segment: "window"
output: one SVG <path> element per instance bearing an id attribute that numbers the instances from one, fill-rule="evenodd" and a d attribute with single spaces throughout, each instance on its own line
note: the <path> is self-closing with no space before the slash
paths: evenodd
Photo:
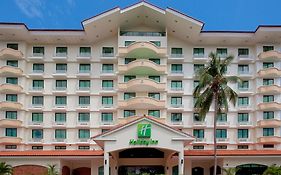
<path id="1" fill-rule="evenodd" d="M 193 57 L 198 58 L 200 57 L 204 57 L 204 48 L 193 48 Z"/>
<path id="2" fill-rule="evenodd" d="M 90 130 L 88 129 L 79 129 L 78 135 L 79 139 L 89 139 L 90 137 Z"/>
<path id="3" fill-rule="evenodd" d="M 160 82 L 160 76 L 149 76 L 148 78 L 153 80 L 157 82 Z"/>
<path id="4" fill-rule="evenodd" d="M 7 77 L 6 79 L 6 83 L 10 84 L 14 84 L 17 85 L 18 83 L 18 78 L 14 77 Z"/>
<path id="5" fill-rule="evenodd" d="M 66 57 L 67 55 L 67 47 L 56 47 L 56 56 L 59 57 Z"/>
<path id="6" fill-rule="evenodd" d="M 195 145 L 194 144 L 193 149 L 197 150 L 198 149 L 204 149 L 204 146 L 202 145 Z"/>
<path id="7" fill-rule="evenodd" d="M 238 121 L 239 123 L 244 122 L 248 122 L 249 120 L 249 113 L 238 113 Z"/>
<path id="8" fill-rule="evenodd" d="M 90 96 L 79 96 L 79 106 L 86 106 L 90 105 Z"/>
<path id="9" fill-rule="evenodd" d="M 155 99 L 160 100 L 160 93 L 148 93 L 148 97 L 153 98 Z"/>
<path id="10" fill-rule="evenodd" d="M 124 61 L 125 64 L 128 64 L 136 60 L 136 58 L 125 58 Z"/>
<path id="11" fill-rule="evenodd" d="M 194 129 L 193 132 L 193 136 L 197 138 L 204 138 L 204 129 Z"/>
<path id="12" fill-rule="evenodd" d="M 160 65 L 161 63 L 160 59 L 156 58 L 150 58 L 149 60 L 155 63 L 156 64 Z"/>
<path id="13" fill-rule="evenodd" d="M 102 113 L 101 116 L 101 121 L 104 122 L 112 122 L 113 120 L 113 113 Z"/>
<path id="14" fill-rule="evenodd" d="M 238 74 L 248 74 L 249 72 L 249 65 L 238 65 Z"/>
<path id="15" fill-rule="evenodd" d="M 44 80 L 33 80 L 32 84 L 32 88 L 35 90 L 40 90 L 44 88 Z"/>
<path id="16" fill-rule="evenodd" d="M 89 64 L 80 64 L 79 67 L 79 72 L 82 73 L 89 73 L 91 69 L 91 65 Z"/>
<path id="17" fill-rule="evenodd" d="M 43 150 L 43 146 L 32 146 L 32 150 Z"/>
<path id="18" fill-rule="evenodd" d="M 247 48 L 238 48 L 238 57 L 248 57 L 249 55 L 249 49 Z"/>
<path id="19" fill-rule="evenodd" d="M 5 136 L 10 137 L 17 137 L 17 128 L 6 128 L 6 132 Z"/>
<path id="20" fill-rule="evenodd" d="M 263 128 L 263 136 L 274 136 L 274 128 Z"/>
<path id="21" fill-rule="evenodd" d="M 32 129 L 32 138 L 35 139 L 42 139 L 43 137 L 43 130 L 41 129 Z"/>
<path id="22" fill-rule="evenodd" d="M 5 149 L 17 149 L 17 145 L 5 145 Z"/>
<path id="23" fill-rule="evenodd" d="M 171 113 L 171 122 L 181 122 L 182 120 L 182 113 Z"/>
<path id="24" fill-rule="evenodd" d="M 174 73 L 182 73 L 183 66 L 181 65 L 183 64 L 171 64 L 171 72 Z"/>
<path id="25" fill-rule="evenodd" d="M 128 92 L 124 93 L 124 100 L 127 100 L 131 98 L 136 97 L 136 93 L 132 92 Z"/>
<path id="26" fill-rule="evenodd" d="M 238 145 L 237 148 L 240 149 L 249 149 L 249 146 L 247 145 Z"/>
<path id="27" fill-rule="evenodd" d="M 263 144 L 263 148 L 274 148 L 274 144 Z"/>
<path id="28" fill-rule="evenodd" d="M 17 119 L 17 111 L 6 111 L 5 118 L 8 119 Z"/>
<path id="29" fill-rule="evenodd" d="M 149 41 L 154 44 L 158 47 L 162 46 L 161 45 L 161 42 L 159 41 Z"/>
<path id="30" fill-rule="evenodd" d="M 42 96 L 33 96 L 32 99 L 32 105 L 40 105 L 40 106 L 44 104 L 44 97 Z"/>
<path id="31" fill-rule="evenodd" d="M 33 47 L 33 56 L 43 56 L 44 54 L 44 47 Z"/>
<path id="32" fill-rule="evenodd" d="M 67 103 L 67 97 L 65 96 L 56 96 L 55 99 L 55 105 L 60 106 L 65 106 Z"/>
<path id="33" fill-rule="evenodd" d="M 193 87 L 195 88 L 199 85 L 199 81 L 198 80 L 194 80 L 193 83 Z"/>
<path id="34" fill-rule="evenodd" d="M 128 46 L 135 42 L 136 41 L 125 41 L 125 46 Z"/>
<path id="35" fill-rule="evenodd" d="M 217 138 L 227 138 L 227 133 L 226 129 L 218 129 L 217 128 L 216 133 Z"/>
<path id="36" fill-rule="evenodd" d="M 264 95 L 263 98 L 263 102 L 265 103 L 270 102 L 274 102 L 274 95 Z"/>
<path id="37" fill-rule="evenodd" d="M 124 75 L 124 82 L 127 82 L 131 80 L 136 78 L 136 76 L 132 75 Z"/>
<path id="38" fill-rule="evenodd" d="M 80 91 L 82 89 L 90 89 L 90 84 L 91 84 L 90 80 L 79 80 L 79 87 Z"/>
<path id="39" fill-rule="evenodd" d="M 193 121 L 196 121 L 194 122 L 198 121 L 202 121 L 202 118 L 200 118 L 199 113 L 194 113 L 193 116 Z"/>
<path id="40" fill-rule="evenodd" d="M 272 62 L 263 62 L 263 69 L 270 68 L 274 67 L 274 63 Z"/>
<path id="41" fill-rule="evenodd" d="M 15 102 L 17 102 L 18 98 L 17 99 L 17 94 L 6 94 L 6 101 Z"/>
<path id="42" fill-rule="evenodd" d="M 200 70 L 204 68 L 204 64 L 194 64 L 194 69 L 193 67 L 194 73 L 198 73 Z"/>
<path id="43" fill-rule="evenodd" d="M 66 150 L 66 146 L 55 146 L 55 150 Z"/>
<path id="44" fill-rule="evenodd" d="M 7 60 L 6 64 L 7 66 L 18 67 L 18 61 L 16 60 Z"/>
<path id="45" fill-rule="evenodd" d="M 78 113 L 78 121 L 81 122 L 89 122 L 90 120 L 90 113 Z"/>
<path id="46" fill-rule="evenodd" d="M 228 57 L 227 56 L 227 48 L 217 48 L 217 55 L 222 58 Z"/>
<path id="47" fill-rule="evenodd" d="M 151 116 L 158 118 L 160 118 L 160 110 L 148 110 L 148 115 Z"/>
<path id="48" fill-rule="evenodd" d="M 171 83 L 171 89 L 174 90 L 182 90 L 182 81 L 180 80 L 172 80 Z"/>
<path id="49" fill-rule="evenodd" d="M 78 146 L 78 149 L 81 150 L 89 150 L 90 148 L 90 146 Z"/>
<path id="50" fill-rule="evenodd" d="M 242 81 L 238 83 L 238 89 L 241 90 L 248 90 L 249 88 L 249 81 Z"/>
<path id="51" fill-rule="evenodd" d="M 65 123 L 66 121 L 66 113 L 55 113 L 55 122 L 61 123 Z"/>
<path id="52" fill-rule="evenodd" d="M 102 99 L 102 105 L 107 106 L 112 106 L 113 104 L 113 97 L 111 96 L 103 96 Z"/>
<path id="53" fill-rule="evenodd" d="M 248 129 L 238 129 L 238 139 L 241 138 L 248 138 Z"/>
<path id="54" fill-rule="evenodd" d="M 160 36 L 158 37 L 166 36 L 166 33 L 164 32 L 146 32 L 130 31 L 120 31 L 120 36 Z"/>
<path id="55" fill-rule="evenodd" d="M 67 87 L 67 80 L 56 80 L 56 89 L 59 90 L 65 90 Z"/>
<path id="56" fill-rule="evenodd" d="M 114 68 L 113 64 L 102 64 L 102 72 L 105 73 L 113 73 Z"/>
<path id="57" fill-rule="evenodd" d="M 274 111 L 264 111 L 263 114 L 263 119 L 267 120 L 270 119 L 274 119 Z"/>
<path id="58" fill-rule="evenodd" d="M 16 43 L 8 43 L 7 46 L 7 48 L 12 48 L 10 49 L 18 50 L 18 44 Z"/>
<path id="59" fill-rule="evenodd" d="M 219 114 L 218 114 L 217 118 L 217 122 L 227 122 L 227 114 L 225 113 L 221 113 Z"/>
<path id="60" fill-rule="evenodd" d="M 33 72 L 36 73 L 43 73 L 44 71 L 44 64 L 42 64 L 34 63 L 33 66 Z"/>
<path id="61" fill-rule="evenodd" d="M 227 149 L 227 145 L 217 145 L 217 149 Z M 219 172 L 219 174 L 220 174 L 220 173 Z"/>
<path id="62" fill-rule="evenodd" d="M 103 47 L 102 50 L 102 56 L 107 57 L 113 57 L 114 55 L 114 48 L 112 47 Z"/>
<path id="63" fill-rule="evenodd" d="M 112 90 L 113 88 L 113 80 L 102 80 L 102 89 L 107 90 Z"/>
<path id="64" fill-rule="evenodd" d="M 42 123 L 43 121 L 43 113 L 39 113 L 35 112 L 36 113 L 32 113 L 32 122 L 38 123 Z"/>
<path id="65" fill-rule="evenodd" d="M 56 73 L 66 73 L 67 71 L 67 64 L 56 64 Z"/>
<path id="66" fill-rule="evenodd" d="M 249 104 L 249 97 L 238 97 L 238 106 L 248 106 Z"/>
<path id="67" fill-rule="evenodd" d="M 66 130 L 64 129 L 56 129 L 55 132 L 55 139 L 66 139 Z"/>
<path id="68" fill-rule="evenodd" d="M 263 79 L 263 85 L 265 86 L 269 86 L 274 84 L 274 79 Z"/>
<path id="69" fill-rule="evenodd" d="M 171 48 L 171 57 L 182 57 L 183 55 L 183 49 L 181 48 Z"/>
<path id="70" fill-rule="evenodd" d="M 265 52 L 269 51 L 274 50 L 274 46 L 263 46 L 263 52 Z"/>
<path id="71" fill-rule="evenodd" d="M 80 47 L 79 52 L 79 56 L 82 57 L 90 57 L 91 55 L 91 47 Z"/>
<path id="72" fill-rule="evenodd" d="M 135 116 L 136 115 L 136 111 L 134 110 L 124 110 L 124 117 L 127 118 L 125 117 Z"/>
<path id="73" fill-rule="evenodd" d="M 171 106 L 173 106 L 177 107 L 182 105 L 182 97 L 171 97 Z"/>

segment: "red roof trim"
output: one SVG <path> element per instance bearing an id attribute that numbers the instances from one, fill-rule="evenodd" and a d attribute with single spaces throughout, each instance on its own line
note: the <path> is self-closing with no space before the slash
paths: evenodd
<path id="1" fill-rule="evenodd" d="M 281 150 L 218 150 L 217 152 L 218 156 L 264 156 L 269 155 L 267 156 L 273 155 L 271 156 L 277 155 L 275 156 L 281 155 Z M 213 150 L 185 150 L 185 156 L 213 156 L 214 152 Z"/>

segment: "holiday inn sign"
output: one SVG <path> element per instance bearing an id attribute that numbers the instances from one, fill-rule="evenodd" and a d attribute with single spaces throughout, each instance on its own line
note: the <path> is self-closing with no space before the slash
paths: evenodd
<path id="1" fill-rule="evenodd" d="M 147 145 L 145 146 L 152 145 L 156 145 L 158 144 L 158 140 L 155 140 L 151 139 L 151 132 L 152 128 L 151 124 L 138 124 L 137 127 L 137 132 L 138 138 L 137 140 L 133 139 L 130 139 L 129 144 L 130 145 Z"/>

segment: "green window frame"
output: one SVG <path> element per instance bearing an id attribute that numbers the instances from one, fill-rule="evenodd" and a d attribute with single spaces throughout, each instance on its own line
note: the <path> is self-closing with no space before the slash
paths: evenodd
<path id="1" fill-rule="evenodd" d="M 217 122 L 227 122 L 227 114 L 225 113 L 221 113 L 217 115 Z"/>
<path id="2" fill-rule="evenodd" d="M 128 64 L 136 60 L 136 58 L 125 58 L 124 60 L 124 64 Z"/>
<path id="3" fill-rule="evenodd" d="M 174 57 L 182 57 L 183 53 L 183 48 L 171 48 L 171 56 Z"/>
<path id="4" fill-rule="evenodd" d="M 6 128 L 5 132 L 6 130 L 5 135 L 7 137 L 17 137 L 17 128 Z"/>
<path id="5" fill-rule="evenodd" d="M 124 95 L 124 100 L 128 100 L 128 99 L 136 97 L 136 93 L 134 92 L 125 92 Z"/>
<path id="6" fill-rule="evenodd" d="M 160 118 L 160 110 L 148 110 L 148 115 L 151 116 L 158 118 Z"/>
<path id="7" fill-rule="evenodd" d="M 91 47 L 80 47 L 79 50 L 79 56 L 82 57 L 90 57 L 91 55 Z"/>
<path id="8" fill-rule="evenodd" d="M 68 52 L 68 48 L 66 47 L 56 47 L 56 56 L 61 57 L 66 57 Z"/>
<path id="9" fill-rule="evenodd" d="M 90 80 L 79 80 L 79 89 L 90 89 L 91 84 Z"/>
<path id="10" fill-rule="evenodd" d="M 274 102 L 274 95 L 263 95 L 263 102 L 266 103 L 270 102 Z"/>
<path id="11" fill-rule="evenodd" d="M 183 65 L 181 64 L 171 64 L 171 72 L 174 73 L 182 73 L 183 71 Z"/>
<path id="12" fill-rule="evenodd" d="M 5 118 L 8 119 L 16 120 L 17 118 L 17 113 L 18 115 L 17 111 L 6 111 L 5 114 Z"/>
<path id="13" fill-rule="evenodd" d="M 263 46 L 263 52 L 271 51 L 274 50 L 274 46 L 272 46 L 266 45 L 268 46 Z"/>
<path id="14" fill-rule="evenodd" d="M 263 69 L 272 68 L 274 67 L 274 62 L 263 62 Z"/>
<path id="15" fill-rule="evenodd" d="M 203 64 L 194 64 L 193 67 L 194 73 L 198 73 L 199 71 L 205 67 L 205 65 Z"/>
<path id="16" fill-rule="evenodd" d="M 102 96 L 102 105 L 108 106 L 112 106 L 113 104 L 113 96 Z"/>
<path id="17" fill-rule="evenodd" d="M 249 120 L 249 113 L 238 113 L 238 120 L 239 124 L 241 122 L 248 122 Z"/>
<path id="18" fill-rule="evenodd" d="M 79 73 L 89 73 L 91 70 L 91 64 L 79 64 Z"/>
<path id="19" fill-rule="evenodd" d="M 12 48 L 10 49 L 18 50 L 18 43 L 7 43 L 7 48 Z"/>
<path id="20" fill-rule="evenodd" d="M 114 69 L 114 65 L 112 64 L 102 64 L 102 72 L 105 73 L 113 73 Z"/>
<path id="21" fill-rule="evenodd" d="M 79 105 L 82 106 L 86 106 L 90 105 L 90 96 L 79 96 Z"/>
<path id="22" fill-rule="evenodd" d="M 149 41 L 158 47 L 161 47 L 161 42 L 159 41 Z"/>
<path id="23" fill-rule="evenodd" d="M 217 48 L 216 50 L 218 57 L 225 58 L 226 58 L 228 53 L 227 52 L 227 48 Z"/>
<path id="24" fill-rule="evenodd" d="M 7 66 L 16 67 L 18 67 L 18 61 L 16 60 L 7 60 L 6 63 Z"/>
<path id="25" fill-rule="evenodd" d="M 134 75 L 124 75 L 124 82 L 127 82 L 133 79 L 136 79 L 136 76 Z"/>
<path id="26" fill-rule="evenodd" d="M 44 47 L 33 46 L 33 56 L 43 56 L 45 51 Z"/>
<path id="27" fill-rule="evenodd" d="M 66 139 L 67 135 L 65 134 L 67 134 L 65 129 L 56 129 L 55 132 L 55 139 Z"/>
<path id="28" fill-rule="evenodd" d="M 238 97 L 238 106 L 248 106 L 249 104 L 249 97 Z"/>
<path id="29" fill-rule="evenodd" d="M 171 83 L 171 89 L 174 90 L 182 90 L 182 81 L 180 80 L 172 80 Z"/>
<path id="30" fill-rule="evenodd" d="M 124 118 L 132 116 L 135 116 L 136 115 L 136 111 L 134 110 L 124 110 Z"/>
<path id="31" fill-rule="evenodd" d="M 196 138 L 204 138 L 204 129 L 193 129 L 193 136 Z"/>
<path id="32" fill-rule="evenodd" d="M 114 86 L 114 81 L 112 80 L 102 80 L 102 89 L 107 90 L 112 90 Z"/>
<path id="33" fill-rule="evenodd" d="M 114 47 L 102 47 L 102 56 L 107 57 L 113 57 L 114 55 Z"/>
<path id="34" fill-rule="evenodd" d="M 81 113 L 83 112 L 79 113 L 78 114 L 78 121 L 81 122 L 89 122 L 90 120 L 90 113 L 86 112 Z"/>
<path id="35" fill-rule="evenodd" d="M 249 136 L 249 130 L 247 129 L 239 129 L 238 128 L 237 133 L 239 139 L 242 138 L 248 138 Z"/>
<path id="36" fill-rule="evenodd" d="M 219 138 L 227 138 L 227 130 L 225 129 L 217 129 L 216 132 L 216 137 Z"/>
<path id="37" fill-rule="evenodd" d="M 160 82 L 160 76 L 149 76 L 148 78 L 153 80 L 157 82 Z"/>
<path id="38" fill-rule="evenodd" d="M 182 120 L 182 113 L 171 113 L 171 122 L 181 122 Z"/>
<path id="39" fill-rule="evenodd" d="M 263 111 L 263 119 L 265 120 L 274 119 L 275 117 L 274 118 L 275 114 L 274 111 Z"/>
<path id="40" fill-rule="evenodd" d="M 171 105 L 174 106 L 181 106 L 182 104 L 182 97 L 171 97 Z"/>
<path id="41" fill-rule="evenodd" d="M 60 106 L 65 106 L 67 103 L 67 97 L 65 96 L 56 96 L 55 99 L 55 105 Z"/>
<path id="42" fill-rule="evenodd" d="M 43 73 L 44 71 L 44 64 L 38 63 L 34 63 L 33 66 L 33 72 L 38 73 Z"/>
<path id="43" fill-rule="evenodd" d="M 124 44 L 126 47 L 136 42 L 134 41 L 125 41 Z"/>
<path id="44" fill-rule="evenodd" d="M 18 101 L 18 97 L 17 94 L 6 94 L 6 101 L 13 102 L 17 102 Z"/>
<path id="45" fill-rule="evenodd" d="M 274 85 L 274 79 L 263 79 L 263 85 L 266 86 Z"/>
<path id="46" fill-rule="evenodd" d="M 154 93 L 148 93 L 148 97 L 155 99 L 160 100 L 160 93 L 156 93 L 152 92 Z"/>
<path id="47" fill-rule="evenodd" d="M 43 139 L 43 129 L 32 129 L 32 139 Z"/>
<path id="48" fill-rule="evenodd" d="M 101 116 L 101 121 L 104 122 L 112 122 L 113 120 L 113 113 L 102 113 Z"/>
<path id="49" fill-rule="evenodd" d="M 55 122 L 61 123 L 61 122 L 65 123 L 67 119 L 66 118 L 66 113 L 55 113 Z"/>
<path id="50" fill-rule="evenodd" d="M 79 139 L 89 139 L 90 137 L 90 130 L 88 129 L 79 129 L 78 134 Z"/>
<path id="51" fill-rule="evenodd" d="M 33 113 L 32 114 L 32 122 L 41 123 L 43 122 L 43 113 L 41 112 L 35 112 Z"/>
<path id="52" fill-rule="evenodd" d="M 17 85 L 18 83 L 18 78 L 16 77 L 6 77 L 6 83 L 8 84 L 12 84 Z"/>
<path id="53" fill-rule="evenodd" d="M 249 72 L 249 65 L 238 65 L 238 74 L 248 74 Z"/>
<path id="54" fill-rule="evenodd" d="M 244 90 L 244 91 L 249 89 L 249 81 L 240 81 L 242 82 L 238 82 L 238 89 L 240 90 Z"/>
<path id="55" fill-rule="evenodd" d="M 44 103 L 44 97 L 42 96 L 32 96 L 32 105 L 43 105 Z"/>
<path id="56" fill-rule="evenodd" d="M 67 64 L 63 64 L 59 63 L 61 64 L 56 64 L 56 72 L 59 73 L 66 73 L 67 71 Z"/>
<path id="57" fill-rule="evenodd" d="M 44 80 L 33 80 L 32 84 L 32 88 L 35 89 L 39 90 L 44 88 Z"/>
<path id="58" fill-rule="evenodd" d="M 202 57 L 204 57 L 205 53 L 204 52 L 204 48 L 193 48 L 193 57 L 197 58 Z"/>
<path id="59" fill-rule="evenodd" d="M 238 48 L 238 57 L 248 57 L 249 55 L 249 49 L 247 48 Z"/>
<path id="60" fill-rule="evenodd" d="M 65 90 L 67 87 L 67 80 L 56 80 L 56 89 L 59 90 Z"/>
<path id="61" fill-rule="evenodd" d="M 263 128 L 263 136 L 274 136 L 274 128 Z"/>
<path id="62" fill-rule="evenodd" d="M 160 65 L 161 64 L 161 60 L 158 58 L 150 58 L 148 59 L 156 64 Z"/>

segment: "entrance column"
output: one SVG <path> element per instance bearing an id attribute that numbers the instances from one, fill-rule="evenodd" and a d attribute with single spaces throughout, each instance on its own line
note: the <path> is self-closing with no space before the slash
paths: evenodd
<path id="1" fill-rule="evenodd" d="M 110 167 L 109 169 L 110 165 L 109 158 L 109 153 L 108 152 L 104 152 L 104 175 L 109 175 Z"/>
<path id="2" fill-rule="evenodd" d="M 179 161 L 178 159 L 178 165 L 179 175 L 184 175 L 184 153 L 183 149 L 178 153 L 178 157 Z"/>

